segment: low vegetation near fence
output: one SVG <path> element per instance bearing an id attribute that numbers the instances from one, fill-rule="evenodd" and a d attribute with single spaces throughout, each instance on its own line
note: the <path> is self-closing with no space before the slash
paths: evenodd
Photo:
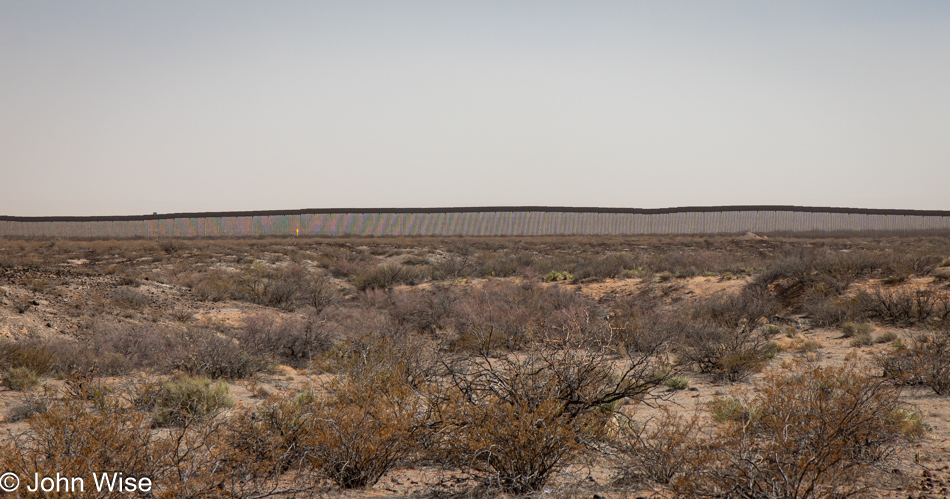
<path id="1" fill-rule="evenodd" d="M 0 440 L 0 466 L 25 478 L 39 474 L 87 476 L 107 470 L 153 481 L 152 497 L 306 497 L 372 488 L 422 496 L 639 494 L 645 492 L 678 497 L 843 497 L 914 491 L 909 475 L 927 442 L 928 416 L 908 401 L 908 393 L 929 392 L 950 409 L 950 242 L 942 238 L 845 240 L 721 238 L 477 240 L 353 240 L 0 241 L 0 327 L 0 369 L 9 435 Z M 816 331 L 832 334 L 847 352 L 825 357 Z"/>

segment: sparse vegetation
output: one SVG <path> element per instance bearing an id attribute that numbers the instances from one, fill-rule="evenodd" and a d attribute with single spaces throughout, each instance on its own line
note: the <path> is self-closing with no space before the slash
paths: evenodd
<path id="1" fill-rule="evenodd" d="M 816 368 L 787 376 L 768 376 L 760 393 L 751 399 L 725 402 L 715 408 L 719 422 L 707 445 L 698 444 L 709 452 L 707 465 L 695 470 L 690 479 L 677 484 L 683 492 L 701 494 L 722 494 L 746 497 L 779 497 L 784 498 L 846 496 L 866 491 L 876 471 L 876 464 L 890 459 L 903 443 L 919 438 L 923 431 L 919 417 L 900 403 L 900 391 L 883 380 L 874 378 L 848 367 L 836 368 Z"/>
<path id="2" fill-rule="evenodd" d="M 178 376 L 166 382 L 146 384 L 141 387 L 135 401 L 136 405 L 149 409 L 153 414 L 153 420 L 158 425 L 166 426 L 187 424 L 190 420 L 212 417 L 222 409 L 233 406 L 233 400 L 230 395 L 230 389 L 226 382 L 220 381 L 214 382 L 204 377 Z"/>
<path id="3" fill-rule="evenodd" d="M 841 328 L 843 337 L 847 338 L 851 338 L 855 336 L 863 336 L 870 335 L 874 330 L 874 326 L 869 323 L 863 323 L 845 322 Z"/>
<path id="4" fill-rule="evenodd" d="M 939 237 L 795 239 L 778 236 L 759 239 L 729 237 L 369 239 L 307 239 L 67 241 L 0 240 L 0 404 L 6 406 L 0 440 L 0 465 L 23 475 L 61 471 L 81 475 L 104 469 L 151 477 L 162 486 L 153 497 L 295 497 L 384 494 L 442 497 L 513 495 L 723 497 L 822 497 L 919 495 L 912 477 L 923 469 L 938 475 L 944 454 L 933 439 L 917 439 L 928 425 L 943 432 L 950 388 L 950 289 L 940 264 L 950 252 L 950 242 Z M 613 482 L 585 480 L 611 473 Z"/>
<path id="5" fill-rule="evenodd" d="M 39 384 L 39 378 L 35 372 L 31 369 L 26 367 L 15 367 L 7 370 L 2 376 L 2 385 L 12 390 L 22 391 L 30 389 Z"/>

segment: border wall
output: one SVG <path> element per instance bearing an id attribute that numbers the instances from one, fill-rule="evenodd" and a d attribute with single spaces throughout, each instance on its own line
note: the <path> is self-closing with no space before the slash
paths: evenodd
<path id="1" fill-rule="evenodd" d="M 498 207 L 391 209 L 320 209 L 273 211 L 163 214 L 101 217 L 24 217 L 0 216 L 0 236 L 13 237 L 87 238 L 238 237 L 273 236 L 348 237 L 421 236 L 537 236 L 698 234 L 773 233 L 950 233 L 950 211 L 899 210 L 781 206 L 726 206 L 649 209 L 539 207 Z"/>

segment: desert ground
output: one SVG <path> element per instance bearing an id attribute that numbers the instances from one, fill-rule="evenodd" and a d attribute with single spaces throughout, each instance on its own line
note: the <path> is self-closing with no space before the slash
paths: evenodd
<path id="1" fill-rule="evenodd" d="M 0 239 L 0 471 L 16 473 L 24 498 L 33 475 L 84 477 L 85 489 L 47 491 L 47 497 L 762 497 L 950 497 L 950 236 L 843 235 L 816 237 L 747 234 L 734 236 L 642 237 L 100 240 Z M 94 490 L 92 476 L 106 472 L 148 481 L 122 491 Z"/>

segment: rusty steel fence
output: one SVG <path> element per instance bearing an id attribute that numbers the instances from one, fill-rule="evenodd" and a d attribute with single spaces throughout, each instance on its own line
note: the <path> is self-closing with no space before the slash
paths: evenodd
<path id="1" fill-rule="evenodd" d="M 950 211 L 893 210 L 783 206 L 726 206 L 651 209 L 537 207 L 504 207 L 385 209 L 322 209 L 244 212 L 188 213 L 100 217 L 24 217 L 0 216 L 0 237 L 100 238 L 295 236 L 345 237 L 360 236 L 518 236 L 686 234 L 787 233 L 950 233 Z"/>

